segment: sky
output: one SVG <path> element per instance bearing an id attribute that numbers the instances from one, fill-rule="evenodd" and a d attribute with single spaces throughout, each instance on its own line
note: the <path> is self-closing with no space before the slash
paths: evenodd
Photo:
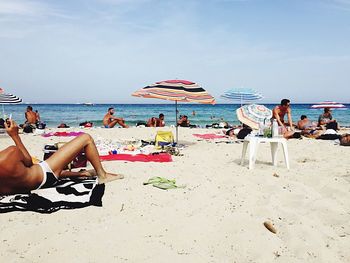
<path id="1" fill-rule="evenodd" d="M 105 103 L 162 103 L 163 101 L 131 97 L 131 93 L 154 82 L 169 79 L 184 79 L 197 82 L 221 103 L 220 95 L 229 89 L 240 87 L 252 88 L 264 94 L 264 102 L 277 102 L 284 97 L 298 103 L 331 100 L 350 103 L 350 0 L 179 0 L 175 1 L 161 0 L 27 0 L 0 0 L 0 87 L 6 91 L 20 96 L 27 103 L 73 103 L 82 102 Z"/>

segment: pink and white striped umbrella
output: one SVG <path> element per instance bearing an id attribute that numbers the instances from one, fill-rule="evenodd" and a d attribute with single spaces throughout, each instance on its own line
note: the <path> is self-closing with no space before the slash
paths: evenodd
<path id="1" fill-rule="evenodd" d="M 345 108 L 347 107 L 343 104 L 332 101 L 323 101 L 325 102 L 321 102 L 317 104 L 312 105 L 311 108 L 314 109 L 331 108 Z"/>

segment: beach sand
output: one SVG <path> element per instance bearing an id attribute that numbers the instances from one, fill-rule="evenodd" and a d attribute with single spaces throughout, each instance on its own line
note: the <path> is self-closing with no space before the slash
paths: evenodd
<path id="1" fill-rule="evenodd" d="M 255 170 L 248 170 L 247 165 L 240 166 L 242 143 L 230 144 L 199 140 L 191 135 L 195 133 L 210 133 L 216 130 L 189 129 L 183 128 L 179 131 L 180 139 L 190 145 L 181 151 L 185 155 L 173 157 L 174 161 L 170 163 L 128 163 L 121 161 L 103 162 L 108 171 L 125 174 L 125 179 L 107 183 L 102 207 L 90 207 L 73 210 L 63 210 L 50 214 L 43 214 L 28 212 L 13 212 L 0 215 L 0 262 L 284 262 L 350 262 L 350 147 L 341 147 L 330 141 L 317 141 L 312 139 L 290 140 L 288 144 L 291 170 L 285 168 L 280 147 L 278 153 L 278 167 L 272 167 L 269 145 L 260 145 Z M 131 128 L 127 129 L 95 129 L 87 130 L 94 138 L 139 139 L 154 139 L 156 128 Z M 69 140 L 64 138 L 21 135 L 32 156 L 42 157 L 43 144 Z M 178 185 L 186 184 L 186 188 L 164 191 L 151 186 L 144 186 L 143 182 L 155 175 L 177 180 Z M 0 150 L 12 144 L 9 138 L 1 137 Z M 264 227 L 266 221 L 271 222 L 277 231 L 275 235 Z"/>

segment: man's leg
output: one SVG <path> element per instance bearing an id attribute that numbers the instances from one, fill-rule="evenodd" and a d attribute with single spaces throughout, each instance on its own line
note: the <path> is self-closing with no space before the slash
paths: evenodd
<path id="1" fill-rule="evenodd" d="M 120 120 L 119 119 L 118 124 L 124 128 L 128 128 L 129 126 L 125 124 L 124 120 L 122 120 L 124 119 Z"/>
<path id="2" fill-rule="evenodd" d="M 46 161 L 54 173 L 58 176 L 60 176 L 62 171 L 77 155 L 84 148 L 86 156 L 94 168 L 98 176 L 102 178 L 105 178 L 113 176 L 115 179 L 119 179 L 123 178 L 121 175 L 111 174 L 108 173 L 103 169 L 96 146 L 91 136 L 87 134 L 84 134 L 77 137 L 63 146 L 55 153 L 49 158 Z"/>
<path id="3" fill-rule="evenodd" d="M 108 128 L 114 128 L 114 126 L 118 123 L 119 123 L 117 119 L 113 120 L 111 123 L 110 122 L 108 126 L 110 127 Z"/>

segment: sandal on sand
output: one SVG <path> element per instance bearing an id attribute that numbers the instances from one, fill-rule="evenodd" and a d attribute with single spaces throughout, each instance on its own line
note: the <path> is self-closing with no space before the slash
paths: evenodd
<path id="1" fill-rule="evenodd" d="M 176 181 L 175 179 L 171 180 L 165 178 L 159 177 L 153 177 L 148 180 L 148 181 L 143 183 L 143 185 L 145 185 L 152 184 L 153 186 L 163 190 L 173 189 L 178 188 L 185 188 L 185 185 L 179 186 L 176 185 Z"/>

